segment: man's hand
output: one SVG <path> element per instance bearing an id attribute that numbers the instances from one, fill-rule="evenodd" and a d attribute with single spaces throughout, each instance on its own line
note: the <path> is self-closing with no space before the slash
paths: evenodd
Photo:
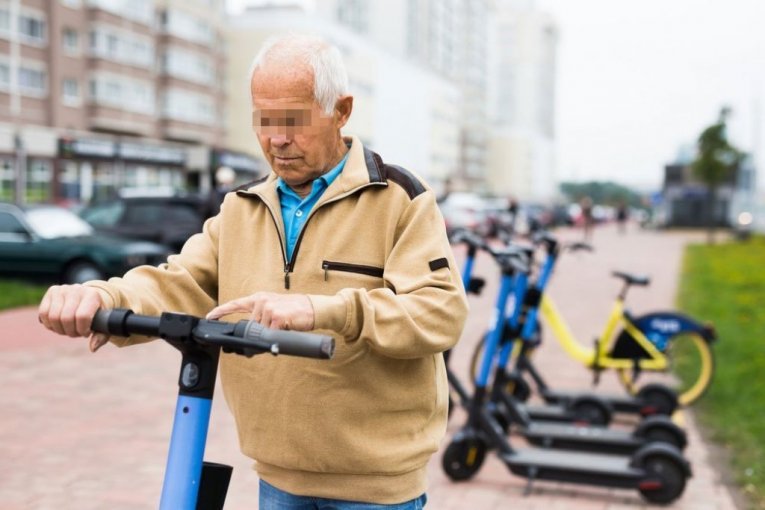
<path id="1" fill-rule="evenodd" d="M 51 286 L 44 296 L 39 307 L 38 314 L 39 321 L 47 328 L 59 334 L 74 337 L 89 337 L 90 352 L 94 352 L 109 341 L 109 336 L 101 333 L 95 333 L 90 330 L 95 313 L 104 306 L 99 293 L 96 289 L 77 284 L 76 285 Z"/>
<path id="2" fill-rule="evenodd" d="M 206 315 L 207 319 L 217 319 L 225 315 L 236 313 L 249 313 L 251 319 L 268 328 L 299 331 L 311 331 L 314 326 L 314 311 L 308 296 L 300 294 L 280 294 L 268 292 L 258 292 L 249 296 L 234 300 L 218 306 Z"/>

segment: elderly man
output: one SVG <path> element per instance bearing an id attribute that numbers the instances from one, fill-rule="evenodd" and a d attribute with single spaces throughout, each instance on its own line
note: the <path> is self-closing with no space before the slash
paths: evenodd
<path id="1" fill-rule="evenodd" d="M 253 62 L 251 78 L 254 129 L 273 173 L 226 196 L 220 213 L 206 222 L 203 233 L 190 238 L 181 252 L 159 267 L 142 266 L 107 282 L 51 287 L 40 305 L 40 320 L 51 330 L 74 337 L 90 336 L 93 351 L 108 340 L 90 332 L 90 323 L 97 308 L 126 307 L 147 315 L 169 310 L 233 321 L 249 317 L 268 327 L 332 334 L 337 344 L 335 358 L 327 362 L 285 357 L 221 355 L 220 371 L 225 398 L 236 420 L 242 452 L 255 460 L 260 482 L 260 509 L 422 508 L 426 500 L 426 465 L 445 433 L 448 388 L 442 354 L 459 339 L 467 312 L 466 301 L 433 192 L 411 172 L 385 162 L 356 138 L 342 138 L 340 131 L 352 113 L 353 99 L 347 92 L 347 78 L 339 51 L 320 39 L 303 35 L 268 41 Z M 119 346 L 148 340 L 147 338 L 110 339 Z"/>

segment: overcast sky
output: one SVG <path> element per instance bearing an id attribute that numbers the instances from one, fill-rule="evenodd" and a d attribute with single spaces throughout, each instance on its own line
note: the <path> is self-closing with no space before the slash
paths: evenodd
<path id="1" fill-rule="evenodd" d="M 560 31 L 558 51 L 557 116 L 558 171 L 560 180 L 611 180 L 648 189 L 661 187 L 664 163 L 674 160 L 681 145 L 693 144 L 700 131 L 716 119 L 721 106 L 726 104 L 734 108 L 729 131 L 732 141 L 745 151 L 757 151 L 760 170 L 765 163 L 765 0 L 536 0 L 538 6 L 554 15 Z M 246 0 L 228 0 L 231 8 L 241 8 Z M 760 189 L 765 187 L 764 169 L 759 180 Z"/>
<path id="2" fill-rule="evenodd" d="M 537 0 L 538 5 L 554 15 L 560 30 L 557 94 L 559 175 L 564 180 L 608 179 L 646 187 L 660 187 L 664 163 L 674 159 L 681 144 L 693 143 L 702 129 L 716 119 L 721 106 L 726 103 L 734 108 L 729 130 L 732 141 L 745 151 L 758 150 L 762 169 L 765 129 L 763 115 L 765 104 L 765 3 L 761 0 Z"/>

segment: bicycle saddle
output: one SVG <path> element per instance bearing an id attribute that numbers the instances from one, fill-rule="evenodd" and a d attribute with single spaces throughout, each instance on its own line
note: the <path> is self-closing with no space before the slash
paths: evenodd
<path id="1" fill-rule="evenodd" d="M 616 277 L 621 278 L 628 284 L 632 285 L 645 286 L 649 285 L 651 279 L 647 276 L 641 276 L 633 275 L 625 272 L 615 271 L 611 274 Z"/>

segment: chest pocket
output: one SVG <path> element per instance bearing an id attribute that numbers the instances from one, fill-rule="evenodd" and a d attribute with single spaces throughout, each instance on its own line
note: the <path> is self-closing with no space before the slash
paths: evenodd
<path id="1" fill-rule="evenodd" d="M 324 281 L 335 285 L 339 284 L 343 287 L 372 289 L 383 287 L 383 280 L 384 268 L 374 266 L 334 261 L 323 260 L 321 268 L 323 269 Z"/>

